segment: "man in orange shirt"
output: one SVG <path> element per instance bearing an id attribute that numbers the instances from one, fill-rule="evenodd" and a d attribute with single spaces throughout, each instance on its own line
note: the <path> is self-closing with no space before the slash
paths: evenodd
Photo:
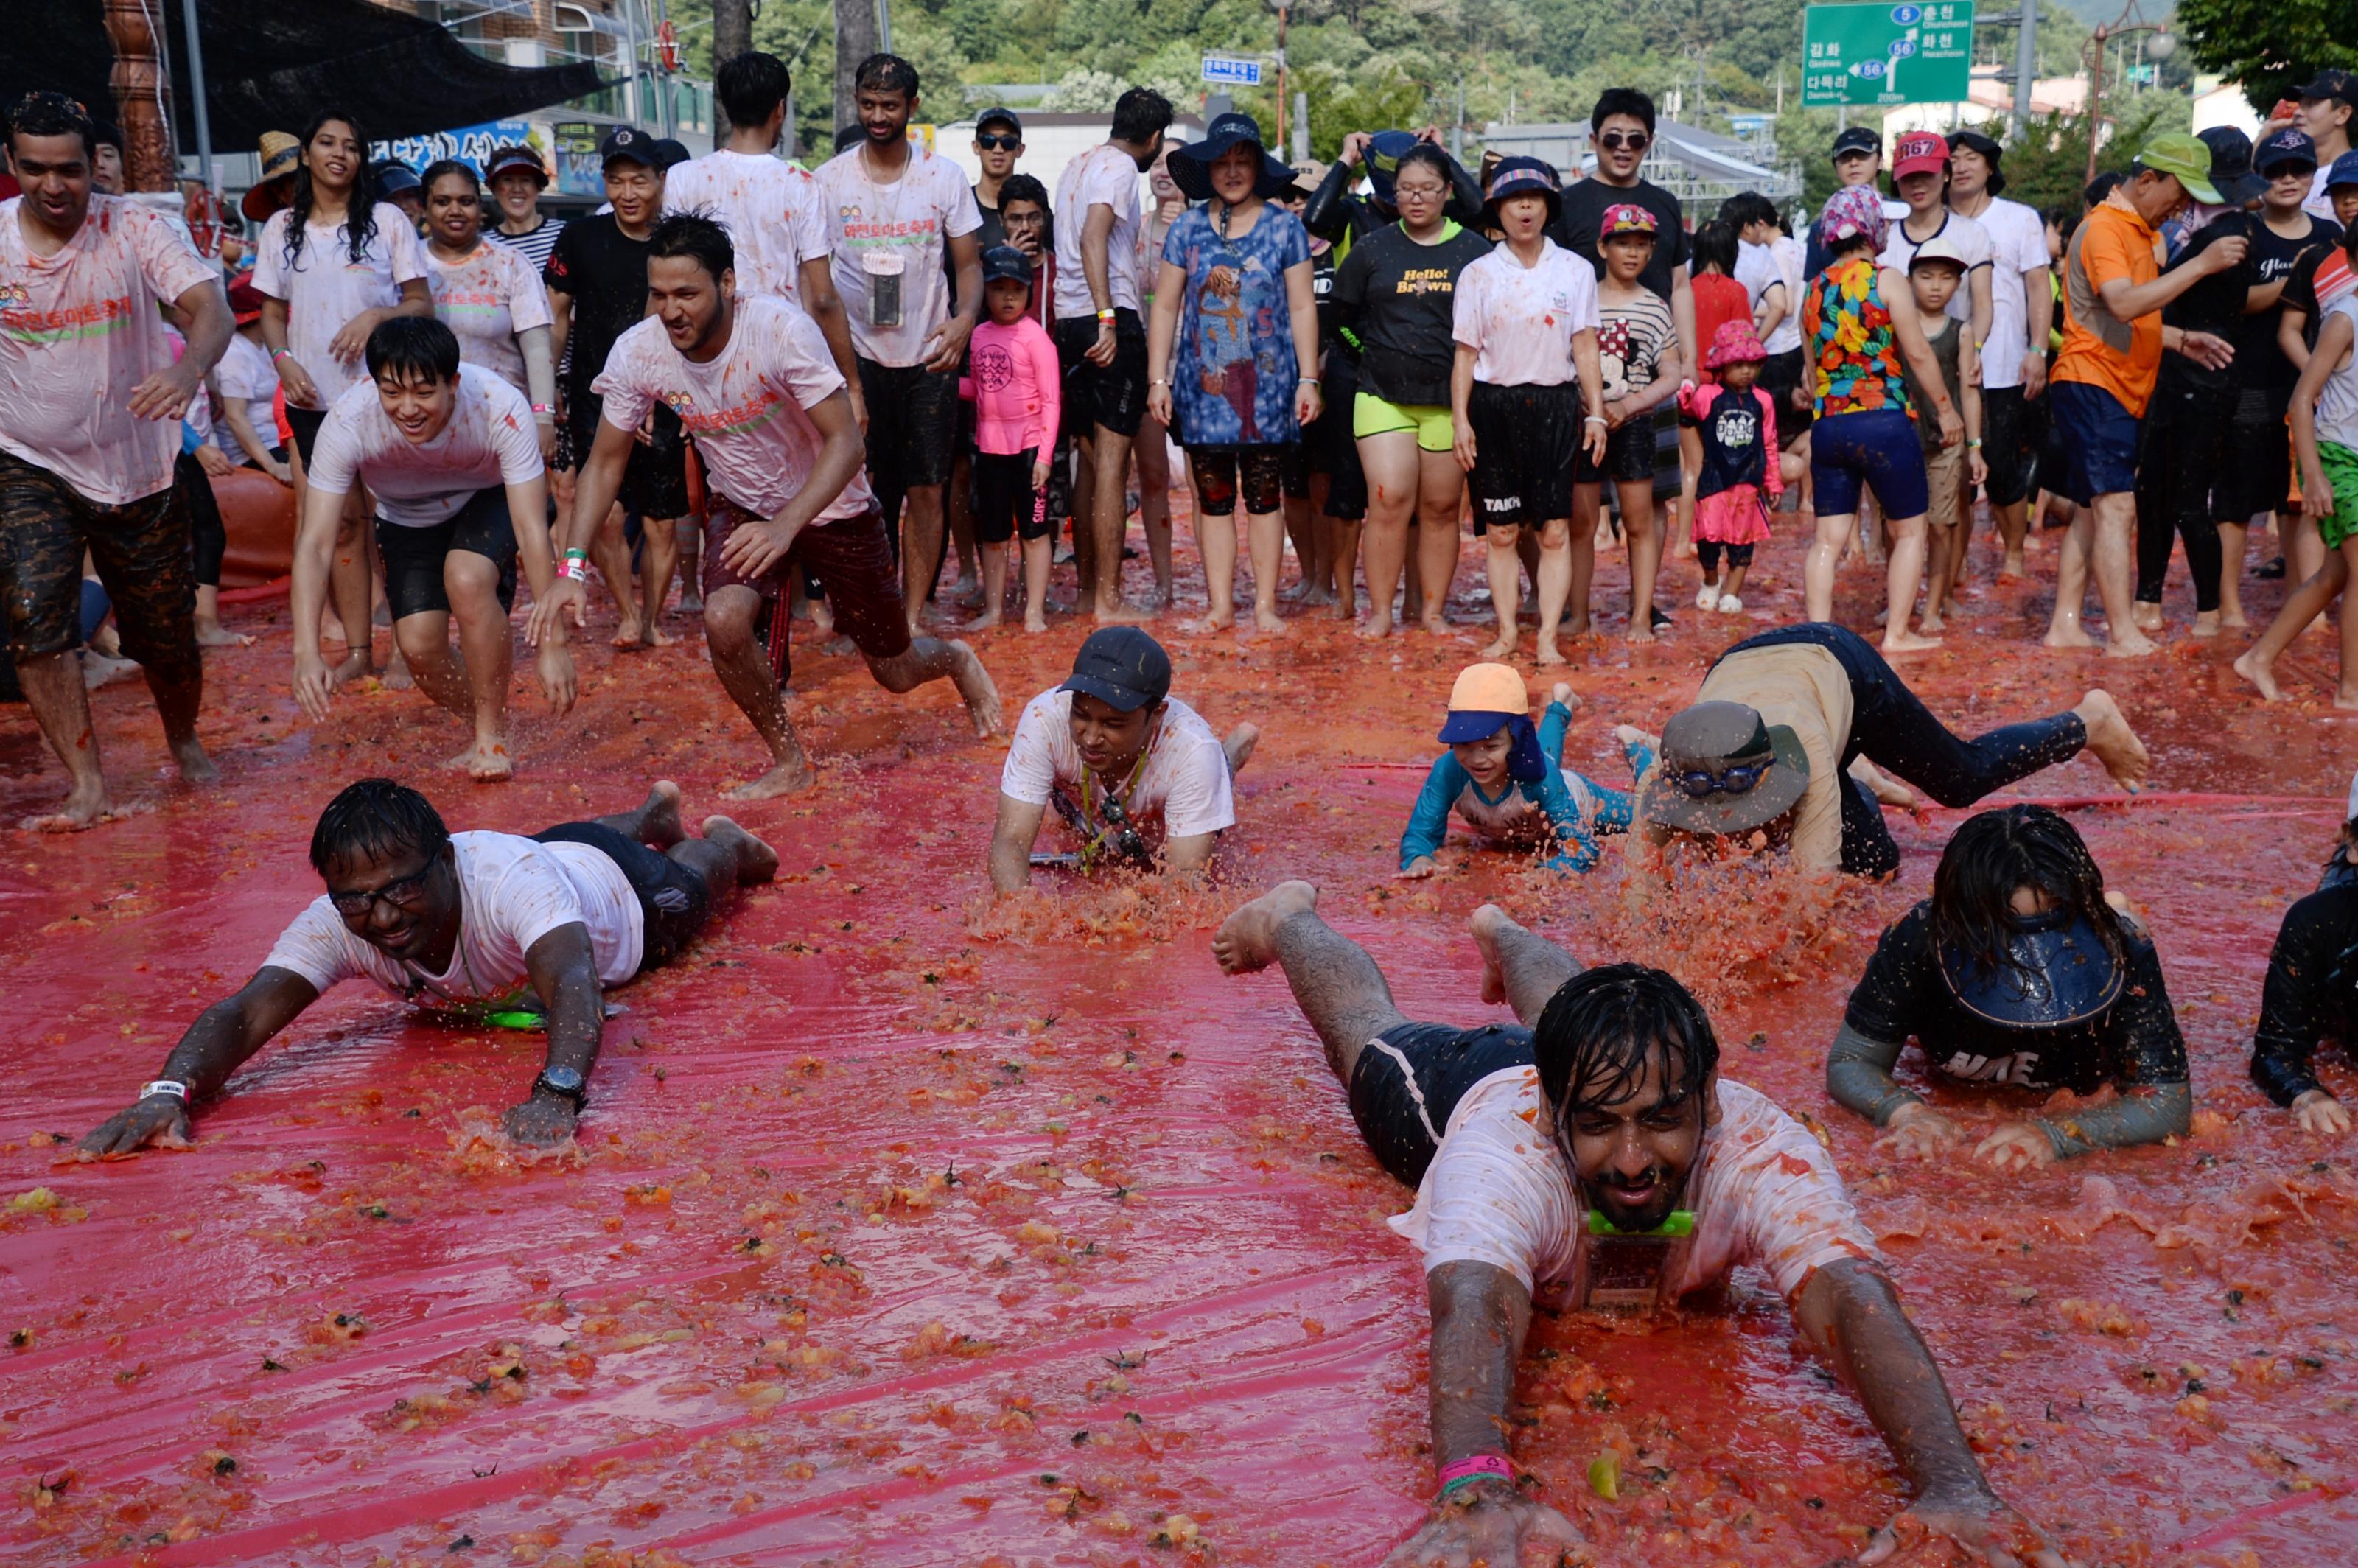
<path id="1" fill-rule="evenodd" d="M 2081 506 L 2061 551 L 2056 604 L 2045 643 L 2052 648 L 2094 647 L 2079 622 L 2092 559 L 2107 624 L 2106 654 L 2117 657 L 2142 656 L 2157 649 L 2132 620 L 2134 497 L 2141 421 L 2154 391 L 2163 352 L 2174 349 L 2217 369 L 2234 357 L 2223 339 L 2164 325 L 2161 309 L 2201 278 L 2241 264 L 2247 242 L 2231 237 L 2209 247 L 2196 261 L 2162 274 L 2158 229 L 2190 200 L 2214 206 L 2222 200 L 2211 182 L 2211 149 L 2191 135 L 2172 133 L 2155 135 L 2136 156 L 2134 173 L 2093 211 L 2073 235 L 2064 267 L 2064 342 L 2050 376 L 2050 411 L 2066 464 L 2056 488 Z"/>

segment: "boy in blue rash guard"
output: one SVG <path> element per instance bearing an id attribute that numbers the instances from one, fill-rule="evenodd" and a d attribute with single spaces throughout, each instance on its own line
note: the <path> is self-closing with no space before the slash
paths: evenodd
<path id="1" fill-rule="evenodd" d="M 1514 845 L 1556 850 L 1543 864 L 1554 870 L 1586 871 L 1599 861 L 1598 837 L 1628 830 L 1632 818 L 1632 797 L 1563 767 L 1562 752 L 1575 698 L 1569 685 L 1558 683 L 1542 720 L 1535 727 L 1528 715 L 1529 697 L 1520 674 L 1509 665 L 1488 663 L 1469 665 L 1456 678 L 1449 702 L 1449 716 L 1438 737 L 1452 749 L 1434 762 L 1401 842 L 1399 876 L 1419 878 L 1433 875 L 1453 810 L 1479 833 Z M 1619 733 L 1637 777 L 1652 763 L 1652 752 L 1638 731 L 1624 727 Z"/>

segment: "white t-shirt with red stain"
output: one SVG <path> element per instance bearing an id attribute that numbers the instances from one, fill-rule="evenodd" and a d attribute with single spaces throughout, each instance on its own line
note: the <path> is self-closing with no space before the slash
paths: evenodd
<path id="1" fill-rule="evenodd" d="M 1070 162 L 1060 176 L 1054 199 L 1055 260 L 1055 315 L 1057 319 L 1094 317 L 1096 310 L 1082 264 L 1082 236 L 1090 208 L 1098 205 L 1109 207 L 1113 216 L 1107 257 L 1109 308 L 1141 309 L 1141 273 L 1144 264 L 1141 245 L 1140 169 L 1131 155 L 1106 142 Z"/>
<path id="2" fill-rule="evenodd" d="M 459 339 L 462 362 L 490 370 L 518 391 L 530 394 L 517 333 L 552 326 L 553 318 L 543 280 L 519 250 L 483 241 L 471 254 L 456 262 L 445 262 L 427 249 L 428 282 L 436 315 Z"/>
<path id="3" fill-rule="evenodd" d="M 1177 697 L 1166 698 L 1159 727 L 1132 781 L 1114 781 L 1129 816 L 1144 824 L 1158 819 L 1168 838 L 1188 838 L 1223 830 L 1236 825 L 1231 775 L 1222 743 L 1201 716 Z M 1062 786 L 1073 799 L 1081 790 L 1084 767 L 1070 729 L 1073 693 L 1055 687 L 1036 696 L 1023 709 L 1002 772 L 1001 793 L 1027 805 L 1046 806 L 1053 787 Z"/>
<path id="4" fill-rule="evenodd" d="M 963 173 L 956 165 L 912 144 L 900 178 L 882 184 L 871 178 L 864 143 L 826 162 L 814 174 L 825 196 L 831 243 L 831 276 L 849 318 L 855 351 L 862 358 L 889 368 L 922 364 L 926 358 L 925 341 L 950 315 L 950 293 L 943 259 L 948 239 L 973 234 L 980 226 L 979 210 Z M 882 276 L 896 276 L 900 305 L 898 327 L 876 324 L 876 306 Z"/>
<path id="5" fill-rule="evenodd" d="M 279 383 L 265 349 L 256 341 L 240 332 L 234 333 L 216 370 L 216 384 L 223 399 L 241 403 L 254 431 L 265 447 L 277 448 L 284 444 L 277 431 L 275 400 Z M 223 450 L 235 461 L 246 461 L 246 454 L 232 435 L 222 440 Z"/>
<path id="6" fill-rule="evenodd" d="M 358 262 L 352 259 L 343 227 L 308 223 L 301 257 L 290 267 L 286 257 L 287 241 L 293 220 L 292 210 L 281 210 L 267 222 L 256 247 L 253 282 L 259 293 L 287 304 L 287 348 L 318 389 L 320 411 L 331 406 L 348 387 L 367 379 L 363 361 L 357 357 L 348 364 L 332 354 L 330 345 L 344 326 L 365 310 L 391 308 L 400 303 L 403 284 L 428 276 L 425 248 L 406 216 L 392 203 L 379 202 L 373 211 L 375 232 Z"/>
<path id="7" fill-rule="evenodd" d="M 528 952 L 546 934 L 577 921 L 586 927 L 600 984 L 617 986 L 635 977 L 644 955 L 644 909 L 619 865 L 602 851 L 579 843 L 542 843 L 522 837 L 486 830 L 452 834 L 461 895 L 460 928 L 451 959 L 443 973 L 433 975 L 391 957 L 353 934 L 325 894 L 318 898 L 284 931 L 263 963 L 297 974 L 322 993 L 345 979 L 366 979 L 396 994 L 429 1005 L 437 1001 L 494 1002 L 511 999 L 529 984 Z"/>
<path id="8" fill-rule="evenodd" d="M 832 231 L 827 196 L 812 174 L 776 157 L 743 154 L 725 148 L 675 167 L 665 178 L 664 214 L 700 211 L 719 222 L 728 232 L 733 248 L 735 279 L 739 296 L 771 294 L 793 301 L 798 299 L 799 268 L 806 261 L 830 254 Z"/>
<path id="9" fill-rule="evenodd" d="M 23 235 L 20 198 L 0 201 L 0 449 L 54 474 L 94 503 L 121 506 L 169 488 L 181 439 L 178 420 L 141 420 L 127 411 L 130 395 L 149 375 L 170 367 L 175 358 L 157 301 L 172 301 L 202 284 L 219 285 L 219 270 L 202 260 L 171 223 L 131 200 L 94 193 L 82 228 L 52 256 L 36 256 Z"/>
<path id="10" fill-rule="evenodd" d="M 1476 350 L 1475 380 L 1492 385 L 1563 385 L 1576 379 L 1572 347 L 1574 334 L 1600 328 L 1595 269 L 1587 261 L 1545 239 L 1538 263 L 1526 268 L 1505 243 L 1468 265 L 1455 282 L 1453 340 Z"/>
<path id="11" fill-rule="evenodd" d="M 529 482 L 545 472 L 530 406 L 524 395 L 488 370 L 461 362 L 451 418 L 441 432 L 424 443 L 412 443 L 385 414 L 375 383 L 364 381 L 340 396 L 321 427 L 309 469 L 309 484 L 325 494 L 349 494 L 355 483 L 365 483 L 377 500 L 377 516 L 398 526 L 430 527 L 449 519 L 480 490 Z"/>
<path id="12" fill-rule="evenodd" d="M 729 341 L 719 356 L 702 364 L 689 360 L 672 345 L 660 319 L 644 319 L 619 337 L 591 390 L 604 397 L 602 421 L 622 431 L 635 431 L 656 401 L 670 406 L 694 441 L 713 489 L 761 518 L 775 516 L 804 489 L 824 446 L 824 438 L 806 412 L 845 385 L 818 327 L 798 307 L 769 295 L 738 299 Z M 813 519 L 814 524 L 862 515 L 875 506 L 864 466 Z"/>
<path id="13" fill-rule="evenodd" d="M 1494 1072 L 1469 1089 L 1455 1106 L 1412 1210 L 1389 1221 L 1393 1229 L 1420 1246 L 1428 1272 L 1452 1261 L 1480 1262 L 1513 1274 L 1541 1303 L 1573 1281 L 1585 1215 L 1569 1167 L 1551 1133 L 1552 1120 L 1532 1066 Z M 1790 1303 L 1815 1270 L 1844 1259 L 1877 1260 L 1877 1253 L 1824 1149 L 1808 1130 L 1758 1091 L 1722 1077 L 1716 1083 L 1723 1119 L 1707 1133 L 1681 1204 L 1697 1216 L 1694 1235 L 1674 1294 L 1705 1288 L 1742 1263 L 1762 1267 Z"/>

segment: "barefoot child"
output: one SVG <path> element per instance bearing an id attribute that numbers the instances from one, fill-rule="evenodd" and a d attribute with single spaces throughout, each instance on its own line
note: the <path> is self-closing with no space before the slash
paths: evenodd
<path id="1" fill-rule="evenodd" d="M 2329 552 L 2320 568 L 2289 595 L 2259 643 L 2234 662 L 2234 669 L 2272 702 L 2282 697 L 2272 673 L 2277 657 L 2348 586 L 2353 559 L 2358 559 L 2358 365 L 2353 359 L 2353 340 L 2358 340 L 2358 296 L 2344 295 L 2324 309 L 2317 344 L 2292 395 L 2289 415 L 2300 470 L 2303 512 L 2315 519 Z M 2345 603 L 2341 618 L 2341 673 L 2334 702 L 2339 708 L 2358 708 L 2358 619 Z"/>
<path id="2" fill-rule="evenodd" d="M 1607 207 L 1600 222 L 1599 251 L 1605 267 L 1598 285 L 1603 409 L 1610 432 L 1601 462 L 1584 451 L 1575 470 L 1573 625 L 1579 633 L 1587 630 L 1589 607 L 1585 588 L 1594 561 L 1582 559 L 1581 541 L 1594 541 L 1605 481 L 1616 484 L 1630 563 L 1633 603 L 1627 638 L 1651 643 L 1658 623 L 1653 596 L 1661 544 L 1654 506 L 1655 441 L 1652 414 L 1675 395 L 1683 373 L 1671 305 L 1640 281 L 1656 246 L 1658 221 L 1650 210 L 1633 202 Z"/>
<path id="3" fill-rule="evenodd" d="M 1485 662 L 1469 666 L 1457 676 L 1439 739 L 1451 748 L 1434 762 L 1401 842 L 1399 876 L 1419 878 L 1433 875 L 1453 810 L 1484 836 L 1520 848 L 1544 848 L 1554 851 L 1544 863 L 1552 869 L 1586 871 L 1598 862 L 1597 837 L 1627 831 L 1632 816 L 1632 797 L 1563 767 L 1562 752 L 1575 698 L 1569 686 L 1557 683 L 1542 722 L 1535 729 L 1528 714 L 1529 697 L 1520 674 L 1509 665 Z M 1651 764 L 1652 752 L 1632 730 L 1622 735 L 1634 776 L 1642 776 Z"/>
<path id="4" fill-rule="evenodd" d="M 981 614 L 966 628 L 979 631 L 999 623 L 1005 584 L 1008 540 L 1021 535 L 1025 593 L 1025 631 L 1045 632 L 1044 607 L 1054 535 L 1046 506 L 1046 480 L 1062 412 L 1057 354 L 1046 330 L 1029 312 L 1033 274 L 1027 258 L 1014 246 L 998 245 L 982 255 L 987 319 L 978 326 L 971 340 L 972 374 L 961 384 L 961 394 L 975 404 L 975 534 L 982 561 L 983 601 Z"/>
<path id="5" fill-rule="evenodd" d="M 1903 356 L 1902 368 L 1912 406 L 1920 410 L 1937 406 L 1944 397 L 1954 402 L 1962 415 L 1965 438 L 1962 445 L 1942 445 L 1938 425 L 1920 419 L 1929 493 L 1929 558 L 1926 603 L 1918 626 L 1927 636 L 1942 631 L 1945 614 L 1955 608 L 1952 591 L 1960 572 L 1970 524 L 1969 497 L 1987 474 L 1982 449 L 1982 407 L 1978 355 L 1967 327 L 1948 314 L 1950 302 L 1963 285 L 1967 269 L 1963 250 L 1943 235 L 1919 245 L 1909 265 L 1909 276 L 1921 329 L 1942 377 L 1942 387 L 1925 385 L 1914 366 Z"/>
<path id="6" fill-rule="evenodd" d="M 1773 400 L 1756 383 L 1768 355 L 1749 320 L 1730 320 L 1720 325 L 1706 354 L 1706 367 L 1718 380 L 1690 388 L 1682 400 L 1683 410 L 1694 420 L 1701 443 L 1693 535 L 1704 583 L 1696 600 L 1698 609 L 1733 614 L 1742 610 L 1741 589 L 1757 545 L 1768 538 L 1768 507 L 1783 492 Z M 1725 552 L 1726 572 L 1721 572 L 1722 550 Z"/>

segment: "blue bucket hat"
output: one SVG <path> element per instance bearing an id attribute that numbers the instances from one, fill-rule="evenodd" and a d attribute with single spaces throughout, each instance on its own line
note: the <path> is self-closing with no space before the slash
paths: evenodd
<path id="1" fill-rule="evenodd" d="M 1365 161 L 1376 202 L 1386 209 L 1396 208 L 1393 181 L 1401 158 L 1417 145 L 1418 138 L 1412 133 L 1402 130 L 1387 130 L 1374 134 L 1365 150 Z"/>
<path id="2" fill-rule="evenodd" d="M 1512 196 L 1536 194 L 1544 196 L 1552 222 L 1561 211 L 1561 189 L 1556 171 L 1541 158 L 1524 156 L 1504 157 L 1493 168 L 1486 193 L 1485 218 L 1495 226 L 1499 204 Z"/>
<path id="3" fill-rule="evenodd" d="M 2006 939 L 2010 964 L 1986 965 L 1952 943 L 1942 944 L 1938 956 L 1942 979 L 1958 1000 L 1976 1016 L 2004 1027 L 2028 1029 L 2072 1025 L 2099 1017 L 2119 1000 L 2125 986 L 2125 971 L 2088 917 L 2058 911 L 2020 920 Z"/>
<path id="4" fill-rule="evenodd" d="M 1215 196 L 1208 171 L 1211 164 L 1237 146 L 1247 143 L 1260 154 L 1262 168 L 1256 183 L 1256 194 L 1265 199 L 1280 196 L 1293 185 L 1295 178 L 1293 168 L 1270 156 L 1257 121 L 1248 114 L 1233 112 L 1215 117 L 1202 140 L 1172 148 L 1166 163 L 1174 184 L 1191 200 L 1207 200 Z"/>

